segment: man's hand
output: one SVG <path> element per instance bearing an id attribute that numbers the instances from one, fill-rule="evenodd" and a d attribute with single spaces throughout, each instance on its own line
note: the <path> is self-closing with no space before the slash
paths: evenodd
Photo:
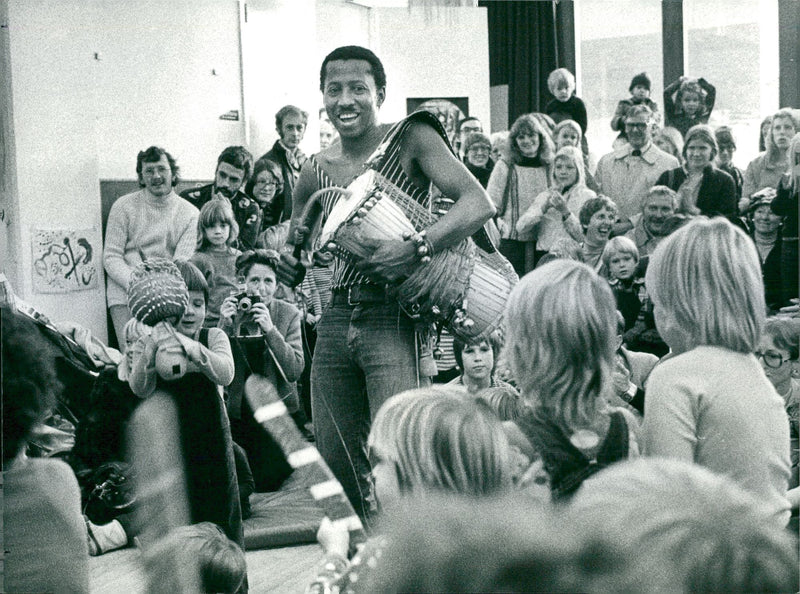
<path id="1" fill-rule="evenodd" d="M 290 252 L 281 253 L 276 272 L 276 277 L 279 282 L 293 289 L 301 284 L 306 274 L 306 268 L 304 264 Z"/>
<path id="2" fill-rule="evenodd" d="M 386 283 L 391 283 L 409 276 L 415 269 L 419 262 L 416 252 L 416 245 L 411 241 L 386 241 L 371 239 L 364 239 L 364 246 L 366 250 L 372 250 L 372 255 L 357 265 L 357 269 L 363 274 L 374 280 Z"/>
<path id="3" fill-rule="evenodd" d="M 254 304 L 250 310 L 253 319 L 260 327 L 263 333 L 268 333 L 274 326 L 268 308 L 262 301 Z"/>

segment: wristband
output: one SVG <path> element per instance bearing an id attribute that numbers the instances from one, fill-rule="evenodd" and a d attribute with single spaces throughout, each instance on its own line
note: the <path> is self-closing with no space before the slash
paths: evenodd
<path id="1" fill-rule="evenodd" d="M 415 249 L 415 253 L 422 264 L 426 264 L 430 262 L 434 252 L 433 247 L 430 241 L 427 237 L 427 232 L 424 230 L 414 234 L 407 232 L 403 234 L 404 240 L 413 242 Z"/>

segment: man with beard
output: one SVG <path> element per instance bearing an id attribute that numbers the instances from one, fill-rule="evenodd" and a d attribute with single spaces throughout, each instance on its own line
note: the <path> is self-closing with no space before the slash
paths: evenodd
<path id="1" fill-rule="evenodd" d="M 625 131 L 629 142 L 617 150 L 603 156 L 598 163 L 595 179 L 601 193 L 611 198 L 618 207 L 618 221 L 613 231 L 613 235 L 622 235 L 633 227 L 631 219 L 637 212 L 643 198 L 663 172 L 680 166 L 677 159 L 658 148 L 652 141 L 651 125 L 653 113 L 647 106 L 639 104 L 629 108 L 625 118 Z"/>
<path id="2" fill-rule="evenodd" d="M 489 197 L 448 145 L 447 134 L 434 114 L 418 111 L 396 125 L 378 124 L 378 112 L 386 97 L 386 76 L 382 63 L 374 53 L 360 46 L 338 47 L 323 60 L 320 76 L 320 87 L 328 114 L 341 140 L 305 162 L 295 190 L 290 242 L 298 241 L 294 231 L 304 223 L 300 217 L 310 196 L 321 189 L 348 186 L 364 169 L 365 161 L 412 199 L 427 207 L 430 202 L 432 185 L 455 202 L 445 214 L 413 240 L 364 241 L 365 250 L 371 254 L 355 265 L 338 257 L 334 261 L 332 297 L 317 326 L 318 337 L 311 372 L 312 411 L 317 446 L 361 517 L 368 516 L 368 476 L 371 470 L 366 441 L 372 418 L 383 402 L 396 393 L 427 385 L 436 372 L 430 341 L 400 307 L 393 287 L 427 262 L 421 257 L 454 245 L 478 231 L 495 212 Z M 340 193 L 330 190 L 317 195 L 324 218 L 329 215 Z M 297 284 L 299 276 L 289 257 L 283 260 L 278 279 Z"/>
<path id="3" fill-rule="evenodd" d="M 253 167 L 253 161 L 252 156 L 248 150 L 241 146 L 229 146 L 223 150 L 218 159 L 214 182 L 198 188 L 183 191 L 180 195 L 199 209 L 206 203 L 212 199 L 225 199 L 231 203 L 236 221 L 239 227 L 238 246 L 240 250 L 255 249 L 260 225 L 260 211 L 257 203 L 246 195 L 241 189 L 249 178 Z"/>
<path id="4" fill-rule="evenodd" d="M 671 230 L 668 224 L 669 219 L 676 213 L 679 205 L 679 197 L 676 192 L 665 186 L 653 186 L 642 200 L 641 214 L 635 215 L 632 219 L 634 227 L 625 235 L 633 240 L 639 251 L 640 258 L 650 255 L 662 239 L 668 235 Z"/>

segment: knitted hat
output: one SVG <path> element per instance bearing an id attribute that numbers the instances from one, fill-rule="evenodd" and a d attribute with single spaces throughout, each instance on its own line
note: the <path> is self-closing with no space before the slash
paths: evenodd
<path id="1" fill-rule="evenodd" d="M 732 146 L 735 150 L 736 144 L 731 128 L 727 126 L 721 126 L 715 130 L 715 134 L 718 146 Z"/>
<path id="2" fill-rule="evenodd" d="M 650 79 L 645 72 L 643 72 L 638 74 L 633 77 L 628 91 L 632 91 L 635 86 L 644 86 L 649 92 L 651 89 L 651 83 Z"/>
<path id="3" fill-rule="evenodd" d="M 141 322 L 150 326 L 172 317 L 179 319 L 184 313 L 188 303 L 188 290 L 178 268 L 172 261 L 162 258 L 150 258 L 138 265 L 133 272 L 128 287 L 128 305 L 134 317 Z"/>

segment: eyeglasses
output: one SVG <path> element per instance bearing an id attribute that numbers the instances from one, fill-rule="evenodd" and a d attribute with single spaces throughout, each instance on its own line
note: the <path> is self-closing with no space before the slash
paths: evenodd
<path id="1" fill-rule="evenodd" d="M 763 360 L 767 367 L 777 369 L 781 367 L 783 363 L 789 360 L 784 358 L 780 353 L 770 351 L 764 352 L 757 351 L 753 353 L 757 358 Z"/>

